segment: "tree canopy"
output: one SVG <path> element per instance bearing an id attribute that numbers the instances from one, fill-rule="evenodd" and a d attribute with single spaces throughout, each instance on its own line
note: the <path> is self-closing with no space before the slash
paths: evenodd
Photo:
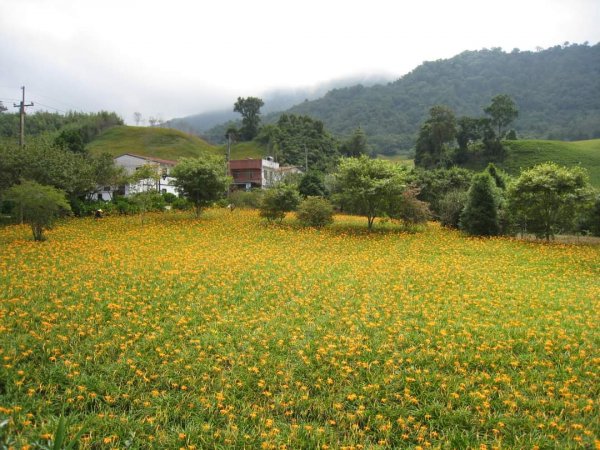
<path id="1" fill-rule="evenodd" d="M 240 135 L 241 139 L 246 141 L 254 139 L 258 133 L 260 122 L 260 108 L 265 105 L 262 99 L 255 97 L 249 97 L 245 98 L 239 97 L 234 105 L 234 112 L 239 112 L 242 116 L 242 125 L 240 129 Z"/>
<path id="2" fill-rule="evenodd" d="M 392 217 L 399 211 L 399 207 L 403 201 L 402 194 L 404 190 L 406 181 L 406 169 L 402 166 L 384 160 L 370 159 L 364 155 L 358 158 L 341 158 L 338 170 L 335 174 L 334 185 L 335 197 L 344 211 L 367 217 L 369 230 L 372 229 L 375 218 L 387 215 Z"/>
<path id="3" fill-rule="evenodd" d="M 174 182 L 183 195 L 193 202 L 195 206 L 196 215 L 198 216 L 203 208 L 211 204 L 223 196 L 227 190 L 231 182 L 231 178 L 225 174 L 225 162 L 222 157 L 208 155 L 201 158 L 182 158 L 173 169 L 171 174 L 174 178 Z"/>

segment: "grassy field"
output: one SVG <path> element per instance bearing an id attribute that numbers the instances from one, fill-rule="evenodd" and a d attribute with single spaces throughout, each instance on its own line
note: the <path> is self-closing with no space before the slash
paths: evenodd
<path id="1" fill-rule="evenodd" d="M 506 142 L 508 150 L 507 158 L 501 166 L 510 173 L 517 175 L 522 168 L 530 168 L 537 164 L 549 161 L 553 161 L 560 165 L 567 166 L 573 166 L 580 165 L 588 170 L 591 182 L 595 187 L 600 187 L 600 139 L 573 142 L 534 140 L 522 140 Z"/>
<path id="2" fill-rule="evenodd" d="M 146 156 L 175 160 L 181 157 L 196 157 L 206 153 L 215 153 L 218 149 L 199 138 L 174 129 L 125 126 L 117 126 L 106 131 L 88 145 L 88 150 L 93 154 L 108 153 L 116 157 L 125 153 L 131 153 Z"/>
<path id="3" fill-rule="evenodd" d="M 293 217 L 276 227 L 263 224 L 254 211 L 209 210 L 198 220 L 179 214 L 151 215 L 143 227 L 137 217 L 71 220 L 56 226 L 45 243 L 33 243 L 25 226 L 0 227 L 0 424 L 0 446 L 48 445 L 62 412 L 68 419 L 69 440 L 82 428 L 81 449 L 116 448 L 293 448 L 423 448 L 597 448 L 600 444 L 600 247 L 523 242 L 509 239 L 471 239 L 433 225 L 418 233 L 405 233 L 388 223 L 367 234 L 366 219 L 338 216 L 332 227 L 321 231 L 298 228 Z"/>

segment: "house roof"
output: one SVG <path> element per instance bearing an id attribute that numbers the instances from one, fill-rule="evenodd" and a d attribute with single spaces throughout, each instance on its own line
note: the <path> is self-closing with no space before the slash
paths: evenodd
<path id="1" fill-rule="evenodd" d="M 117 158 L 128 155 L 129 156 L 131 156 L 145 160 L 155 162 L 161 164 L 169 165 L 173 166 L 177 164 L 177 161 L 171 160 L 162 159 L 153 157 L 145 156 L 131 153 L 128 153 L 120 155 Z"/>

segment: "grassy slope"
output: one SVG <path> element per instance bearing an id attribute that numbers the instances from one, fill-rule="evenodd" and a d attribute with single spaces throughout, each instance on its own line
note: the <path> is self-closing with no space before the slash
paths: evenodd
<path id="1" fill-rule="evenodd" d="M 199 138 L 174 129 L 141 127 L 119 126 L 110 129 L 103 133 L 95 140 L 88 145 L 88 150 L 93 154 L 108 153 L 114 156 L 118 156 L 125 153 L 130 153 L 167 159 L 176 159 L 182 157 L 195 157 L 207 152 L 216 153 L 218 149 Z"/>
<path id="2" fill-rule="evenodd" d="M 502 166 L 505 169 L 510 173 L 517 174 L 521 168 L 528 168 L 540 163 L 549 161 L 553 161 L 560 165 L 569 166 L 573 166 L 580 165 L 588 170 L 591 183 L 596 186 L 600 186 L 600 139 L 572 142 L 537 140 L 526 140 L 514 141 L 507 144 L 508 150 L 508 155 Z"/>
<path id="3" fill-rule="evenodd" d="M 195 157 L 207 152 L 224 156 L 226 152 L 226 146 L 213 146 L 202 139 L 175 129 L 123 126 L 119 126 L 110 129 L 103 133 L 95 140 L 88 145 L 88 150 L 93 154 L 108 153 L 114 156 L 118 156 L 125 153 L 131 153 L 168 159 L 176 159 L 182 157 Z M 243 142 L 232 145 L 231 159 L 259 158 L 267 155 L 265 148 L 253 142 Z"/>

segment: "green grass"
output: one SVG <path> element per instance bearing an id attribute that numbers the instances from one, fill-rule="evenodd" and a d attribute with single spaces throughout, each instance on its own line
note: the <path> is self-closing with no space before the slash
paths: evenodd
<path id="1" fill-rule="evenodd" d="M 521 169 L 530 168 L 537 164 L 545 162 L 552 161 L 564 166 L 574 166 L 579 165 L 588 170 L 591 182 L 595 187 L 600 187 L 600 139 L 571 142 L 538 140 L 521 140 L 506 142 L 505 144 L 508 150 L 506 160 L 500 166 L 512 174 L 517 175 Z"/>
<path id="2" fill-rule="evenodd" d="M 72 442 L 83 428 L 79 448 L 295 449 L 498 448 L 590 449 L 599 444 L 600 329 L 600 246 L 533 243 L 503 238 L 471 239 L 435 225 L 411 234 L 389 221 L 368 234 L 365 219 L 338 215 L 333 226 L 320 230 L 300 228 L 292 215 L 277 226 L 264 224 L 255 211 L 212 209 L 196 219 L 181 213 L 150 214 L 142 227 L 138 217 L 64 220 L 48 233 L 47 242 L 33 243 L 27 226 L 0 227 L 0 448 L 47 448 L 63 417 L 69 425 L 65 442 Z"/>
<path id="3" fill-rule="evenodd" d="M 131 153 L 146 156 L 175 160 L 181 157 L 196 157 L 206 153 L 217 153 L 218 149 L 199 138 L 174 129 L 144 127 L 118 126 L 106 131 L 88 145 L 87 149 L 93 154 L 108 153 L 115 157 L 125 153 Z"/>
<path id="4" fill-rule="evenodd" d="M 256 159 L 263 158 L 267 156 L 274 156 L 268 154 L 267 148 L 262 145 L 252 141 L 248 142 L 242 142 L 236 143 L 231 146 L 231 159 L 244 159 L 251 158 Z M 225 145 L 219 147 L 220 154 L 226 154 L 227 150 L 227 146 Z"/>

